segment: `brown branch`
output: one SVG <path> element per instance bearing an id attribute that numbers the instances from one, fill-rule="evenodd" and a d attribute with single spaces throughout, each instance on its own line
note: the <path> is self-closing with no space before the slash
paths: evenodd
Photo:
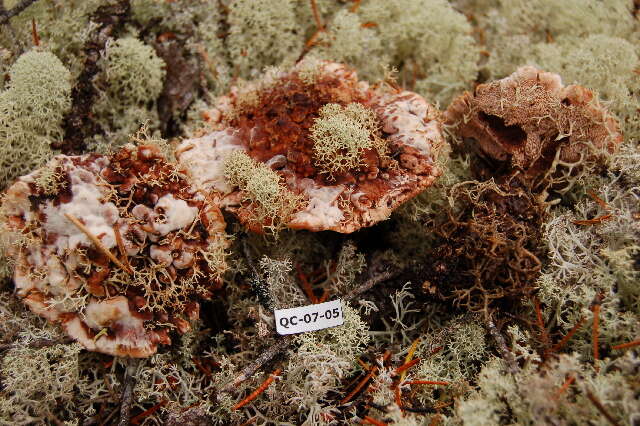
<path id="1" fill-rule="evenodd" d="M 0 17 L 0 25 L 6 24 L 10 19 L 19 14 L 32 4 L 38 0 L 22 0 L 16 5 L 12 9 L 3 11 Z"/>
<path id="2" fill-rule="evenodd" d="M 293 335 L 288 335 L 286 336 L 278 336 L 276 342 L 272 345 L 254 361 L 244 368 L 243 368 L 241 372 L 235 379 L 220 390 L 219 393 L 229 393 L 237 389 L 238 385 L 239 385 L 248 379 L 261 367 L 282 352 L 286 350 L 293 341 Z"/>
<path id="3" fill-rule="evenodd" d="M 241 401 L 234 405 L 233 410 L 237 410 L 241 408 L 249 403 L 255 399 L 270 386 L 271 383 L 280 375 L 282 370 L 278 367 L 274 372 L 270 374 L 268 378 L 254 391 L 249 395 Z"/>
<path id="4" fill-rule="evenodd" d="M 235 391 L 239 385 L 248 379 L 259 369 L 278 355 L 284 352 L 294 340 L 294 335 L 276 336 L 276 342 L 265 351 L 254 361 L 241 370 L 240 374 L 232 381 L 219 390 L 220 393 L 229 393 Z M 386 265 L 382 264 L 382 260 L 379 256 L 373 258 L 366 274 L 369 278 L 362 284 L 341 298 L 344 301 L 348 301 L 367 291 L 377 284 L 398 275 L 401 270 L 386 270 Z"/>
<path id="5" fill-rule="evenodd" d="M 608 412 L 604 406 L 594 394 L 587 390 L 586 394 L 588 398 L 596 408 L 607 420 L 611 424 L 615 426 L 620 426 L 620 423 Z"/>
<path id="6" fill-rule="evenodd" d="M 131 406 L 133 402 L 133 388 L 135 384 L 135 380 L 134 375 L 140 361 L 139 359 L 129 359 L 125 371 L 123 379 L 123 388 L 120 407 L 120 416 L 118 426 L 126 426 L 130 424 L 130 416 Z"/>

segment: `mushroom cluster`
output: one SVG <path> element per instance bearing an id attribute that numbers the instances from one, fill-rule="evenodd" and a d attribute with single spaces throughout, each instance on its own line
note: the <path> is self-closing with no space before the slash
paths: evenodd
<path id="1" fill-rule="evenodd" d="M 176 158 L 198 186 L 253 230 L 274 226 L 273 220 L 280 220 L 285 227 L 315 231 L 328 230 L 349 233 L 386 219 L 393 210 L 431 185 L 441 172 L 436 160 L 439 150 L 445 142 L 437 110 L 417 94 L 399 89 L 393 85 L 382 83 L 373 86 L 358 80 L 355 72 L 343 65 L 324 61 L 303 61 L 288 71 L 272 71 L 259 80 L 233 89 L 229 95 L 221 97 L 214 108 L 205 113 L 213 132 L 181 142 L 176 151 Z M 257 187 L 273 189 L 270 194 L 253 195 L 250 190 Z M 280 208 L 267 205 L 289 199 L 288 206 L 295 204 L 295 208 Z M 265 210 L 281 212 L 276 219 L 259 213 Z M 253 161 L 239 159 L 235 151 L 240 151 Z M 233 177 L 243 175 L 244 181 Z"/>
<path id="2" fill-rule="evenodd" d="M 525 66 L 503 79 L 479 85 L 473 93 L 466 92 L 452 102 L 445 114 L 445 122 L 457 136 L 475 141 L 477 151 L 487 159 L 509 167 L 523 170 L 527 176 L 534 177 L 546 172 L 554 160 L 566 164 L 576 164 L 605 152 L 612 152 L 623 140 L 617 120 L 601 105 L 592 91 L 579 85 L 563 86 L 560 75 L 542 71 L 532 66 Z"/>
<path id="3" fill-rule="evenodd" d="M 225 232 L 225 223 L 219 209 L 195 189 L 178 169 L 164 159 L 156 145 L 128 145 L 112 155 L 56 156 L 44 167 L 22 177 L 7 190 L 2 203 L 2 235 L 12 240 L 7 253 L 15 264 L 14 279 L 17 293 L 34 313 L 61 324 L 67 334 L 90 350 L 121 356 L 146 357 L 156 352 L 158 344 L 170 344 L 169 331 L 184 333 L 190 329 L 189 320 L 198 319 L 200 298 L 210 298 L 221 285 L 221 276 L 225 269 L 225 250 L 228 244 Z"/>

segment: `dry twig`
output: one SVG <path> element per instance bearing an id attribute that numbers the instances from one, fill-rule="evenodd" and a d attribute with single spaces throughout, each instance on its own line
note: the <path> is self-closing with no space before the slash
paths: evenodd
<path id="1" fill-rule="evenodd" d="M 118 426 L 125 426 L 129 425 L 130 419 L 130 412 L 133 401 L 133 388 L 135 384 L 135 379 L 134 375 L 140 361 L 139 359 L 128 359 L 128 360 L 123 379 L 123 388 L 120 407 L 120 416 Z"/>
<path id="2" fill-rule="evenodd" d="M 0 15 L 0 25 L 6 24 L 12 17 L 16 16 L 32 4 L 38 0 L 22 0 L 11 9 L 9 10 L 4 10 Z"/>

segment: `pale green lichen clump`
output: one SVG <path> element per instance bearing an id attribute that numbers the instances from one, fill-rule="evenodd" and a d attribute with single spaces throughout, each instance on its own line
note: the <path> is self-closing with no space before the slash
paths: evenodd
<path id="1" fill-rule="evenodd" d="M 242 151 L 234 151 L 224 162 L 224 176 L 228 183 L 240 189 L 243 201 L 248 203 L 250 211 L 247 221 L 250 225 L 263 227 L 272 231 L 278 231 L 302 205 L 300 197 L 291 192 L 281 181 L 281 177 L 267 166 L 254 160 Z"/>
<path id="2" fill-rule="evenodd" d="M 40 166 L 50 158 L 54 152 L 51 147 L 51 143 L 60 142 L 63 136 L 62 119 L 71 106 L 71 90 L 70 73 L 58 58 L 50 52 L 31 51 L 21 56 L 10 69 L 10 83 L 6 90 L 0 92 L 0 187 L 5 187 L 14 179 Z"/>
<path id="3" fill-rule="evenodd" d="M 101 60 L 103 71 L 98 77 L 97 85 L 100 89 L 100 98 L 94 107 L 94 111 L 103 130 L 107 133 L 110 145 L 117 146 L 126 143 L 131 135 L 139 128 L 141 123 L 149 123 L 151 130 L 157 130 L 158 117 L 155 102 L 163 88 L 165 73 L 165 64 L 152 47 L 133 37 L 126 37 L 108 42 Z"/>
<path id="4" fill-rule="evenodd" d="M 385 156 L 385 142 L 377 135 L 378 127 L 377 117 L 373 111 L 358 103 L 351 103 L 344 107 L 337 104 L 327 104 L 320 109 L 319 115 L 310 130 L 310 136 L 313 141 L 314 160 L 317 166 L 325 173 L 331 176 L 349 171 L 365 165 L 364 160 L 364 154 L 366 150 L 375 150 L 379 156 Z"/>

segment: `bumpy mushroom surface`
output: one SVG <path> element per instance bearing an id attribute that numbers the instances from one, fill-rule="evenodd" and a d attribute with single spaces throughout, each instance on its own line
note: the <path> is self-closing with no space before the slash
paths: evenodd
<path id="1" fill-rule="evenodd" d="M 208 298 L 221 284 L 221 275 L 225 268 L 224 251 L 228 243 L 224 232 L 225 224 L 219 209 L 195 190 L 175 166 L 166 162 L 155 145 L 128 146 L 113 155 L 56 156 L 44 167 L 22 177 L 6 191 L 2 205 L 2 237 L 11 241 L 7 253 L 15 265 L 14 279 L 17 293 L 33 312 L 61 325 L 68 334 L 90 350 L 119 356 L 146 357 L 156 352 L 158 344 L 171 344 L 169 333 L 174 328 L 181 334 L 189 330 L 189 320 L 198 319 L 200 298 Z"/>
<path id="2" fill-rule="evenodd" d="M 349 233 L 386 219 L 394 209 L 432 184 L 441 171 L 434 160 L 444 142 L 438 111 L 418 95 L 383 84 L 373 86 L 358 80 L 355 72 L 343 65 L 323 61 L 311 64 L 303 62 L 289 71 L 272 73 L 219 99 L 215 108 L 207 112 L 206 116 L 214 131 L 199 137 L 183 141 L 176 151 L 179 163 L 201 187 L 227 209 L 236 213 L 242 222 L 250 225 L 255 205 L 245 191 L 225 178 L 225 161 L 232 152 L 241 150 L 258 163 L 266 165 L 280 176 L 280 183 L 301 200 L 298 208 L 282 220 L 290 228 L 316 231 L 327 230 Z M 343 136 L 332 138 L 330 130 L 332 125 L 343 131 Z M 361 141 L 354 142 L 344 135 L 359 134 Z M 322 123 L 321 110 L 328 111 L 326 120 Z M 355 118 L 351 121 L 343 119 L 349 114 Z"/>
<path id="3" fill-rule="evenodd" d="M 503 79 L 478 86 L 473 93 L 466 92 L 452 102 L 445 114 L 445 122 L 458 136 L 476 141 L 478 149 L 488 158 L 522 169 L 531 177 L 545 172 L 558 152 L 558 160 L 565 163 L 575 163 L 582 160 L 581 156 L 595 156 L 600 151 L 613 151 L 623 140 L 617 121 L 598 101 L 591 90 L 577 85 L 564 86 L 559 75 L 543 71 L 531 66 L 525 66 Z"/>

